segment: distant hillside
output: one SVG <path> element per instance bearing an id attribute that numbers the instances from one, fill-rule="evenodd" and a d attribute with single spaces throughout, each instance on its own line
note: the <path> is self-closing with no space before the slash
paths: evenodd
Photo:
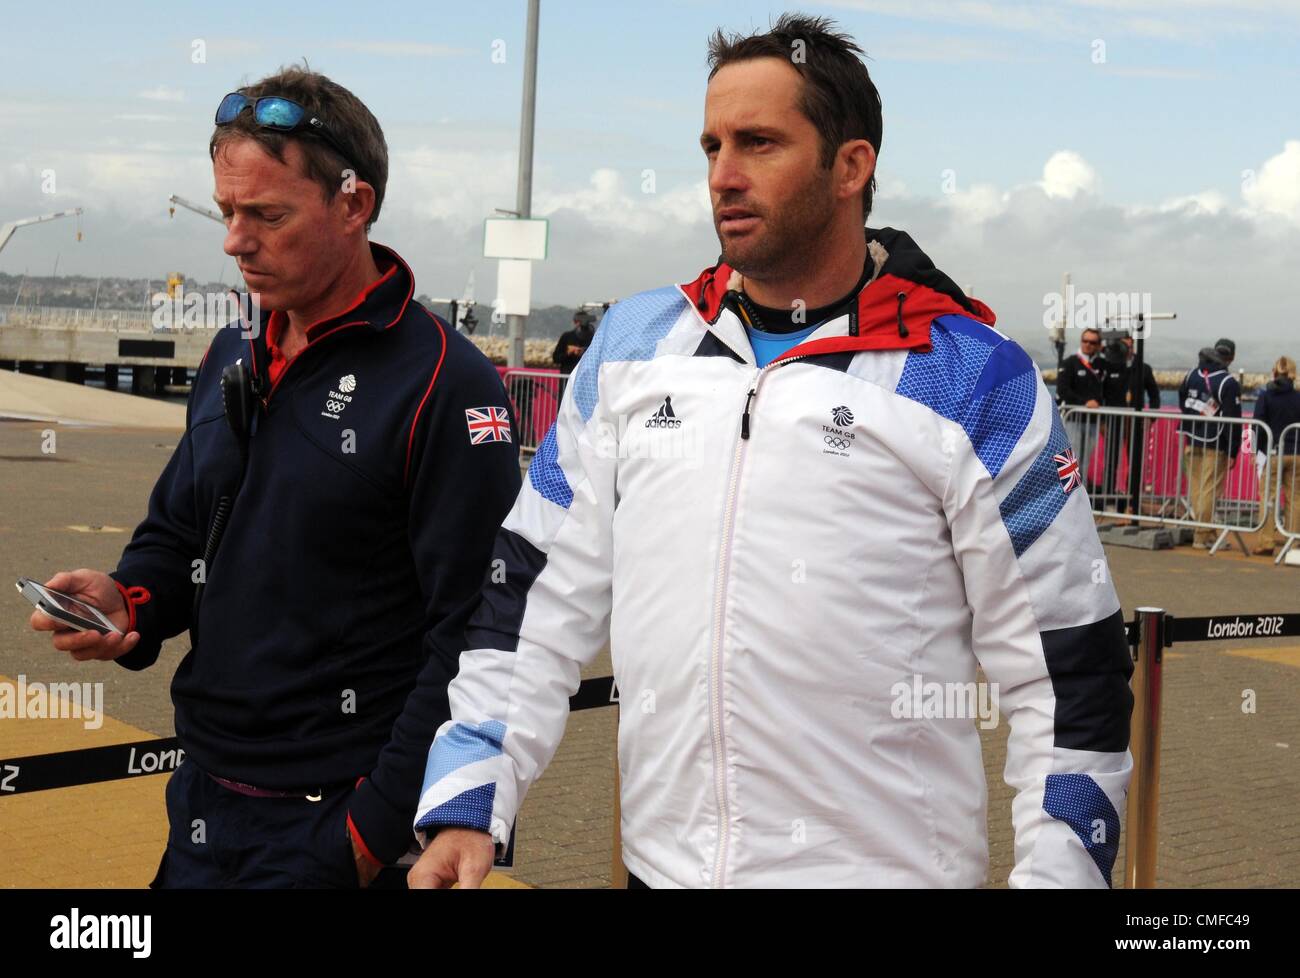
<path id="1" fill-rule="evenodd" d="M 541 307 L 535 307 L 527 318 L 525 338 L 557 340 L 561 334 L 572 327 L 572 320 L 576 307 L 572 306 L 553 305 Z M 475 307 L 474 314 L 478 321 L 474 336 L 480 337 L 506 336 L 506 328 L 504 324 L 491 323 L 491 306 L 479 304 Z M 416 299 L 437 315 L 448 318 L 450 314 L 447 304 L 432 303 L 426 294 L 420 294 Z M 597 321 L 601 318 L 597 309 Z"/>
<path id="2" fill-rule="evenodd" d="M 8 308 L 16 304 L 20 307 L 31 306 L 125 310 L 148 310 L 150 294 L 166 287 L 165 279 L 104 277 L 100 279 L 86 276 L 28 276 L 0 273 L 0 307 Z M 199 282 L 185 278 L 186 290 L 206 292 L 224 292 L 232 286 L 231 282 Z"/>

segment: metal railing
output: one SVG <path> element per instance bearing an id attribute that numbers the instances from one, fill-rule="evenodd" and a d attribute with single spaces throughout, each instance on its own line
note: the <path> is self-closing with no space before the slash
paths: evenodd
<path id="1" fill-rule="evenodd" d="M 563 393 L 571 375 L 564 375 L 554 370 L 511 368 L 504 371 L 502 378 L 518 425 L 520 441 L 519 447 L 522 452 L 535 452 L 557 417 Z"/>
<path id="2" fill-rule="evenodd" d="M 1271 511 L 1266 490 L 1272 479 L 1272 434 L 1266 425 L 1252 418 L 1199 418 L 1174 411 L 1134 410 L 1123 408 L 1091 408 L 1071 405 L 1060 410 L 1095 516 L 1195 528 L 1196 542 L 1216 552 L 1232 535 L 1245 553 L 1251 552 L 1243 534 L 1259 535 Z M 1262 452 L 1263 465 L 1256 468 L 1256 452 Z M 1190 431 L 1181 430 L 1185 422 L 1195 427 Z"/>
<path id="3" fill-rule="evenodd" d="M 1279 564 L 1285 559 L 1287 554 L 1300 538 L 1300 423 L 1294 423 L 1284 428 L 1278 437 L 1277 455 L 1273 457 L 1276 486 L 1274 493 L 1274 522 L 1273 545 L 1277 552 L 1274 563 Z"/>
<path id="4" fill-rule="evenodd" d="M 82 329 L 116 331 L 152 331 L 153 320 L 151 311 L 114 309 L 95 309 L 68 307 L 20 307 L 0 312 L 0 325 L 47 328 L 52 329 Z"/>

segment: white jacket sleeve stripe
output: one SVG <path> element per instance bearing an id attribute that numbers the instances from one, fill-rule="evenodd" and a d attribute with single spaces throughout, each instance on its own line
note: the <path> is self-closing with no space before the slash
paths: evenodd
<path id="1" fill-rule="evenodd" d="M 648 359 L 688 306 L 675 288 L 639 295 L 610 309 L 563 395 L 557 420 L 546 435 L 530 467 L 528 479 L 502 527 L 479 604 L 468 625 L 459 673 L 448 689 L 452 720 L 443 725 L 431 747 L 415 827 L 419 830 L 439 825 L 463 825 L 488 831 L 504 846 L 525 792 L 556 751 L 568 716 L 568 698 L 578 688 L 581 666 L 595 656 L 607 636 L 610 607 L 615 459 L 601 448 L 601 431 L 605 421 L 599 390 L 605 366 Z"/>

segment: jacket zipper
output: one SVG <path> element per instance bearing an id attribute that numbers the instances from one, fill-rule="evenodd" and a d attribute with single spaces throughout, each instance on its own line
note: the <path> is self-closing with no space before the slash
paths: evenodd
<path id="1" fill-rule="evenodd" d="M 750 436 L 751 403 L 756 396 L 758 385 L 761 381 L 762 374 L 771 369 L 806 358 L 807 355 L 800 355 L 770 362 L 767 366 L 760 368 L 756 376 L 753 387 L 749 390 L 746 399 L 741 421 L 741 440 L 748 440 Z"/>
<path id="2" fill-rule="evenodd" d="M 749 439 L 751 406 L 764 372 L 805 357 L 798 356 L 772 362 L 758 370 L 747 392 L 741 422 L 741 435 L 736 444 L 723 519 L 723 535 L 715 597 L 715 624 L 710 669 L 710 709 L 715 789 L 719 815 L 719 830 L 713 870 L 712 887 L 721 888 L 724 882 L 728 840 L 729 807 L 727 801 L 725 766 L 725 736 L 722 719 L 722 692 L 721 688 L 725 609 L 731 565 L 736 495 L 744 460 L 745 444 Z"/>

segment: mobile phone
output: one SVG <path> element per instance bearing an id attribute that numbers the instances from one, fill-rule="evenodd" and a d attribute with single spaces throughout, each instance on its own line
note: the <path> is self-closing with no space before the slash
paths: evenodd
<path id="1" fill-rule="evenodd" d="M 93 630 L 103 634 L 123 634 L 101 611 L 75 598 L 50 589 L 26 577 L 20 577 L 16 583 L 16 589 L 44 614 L 79 631 Z"/>

